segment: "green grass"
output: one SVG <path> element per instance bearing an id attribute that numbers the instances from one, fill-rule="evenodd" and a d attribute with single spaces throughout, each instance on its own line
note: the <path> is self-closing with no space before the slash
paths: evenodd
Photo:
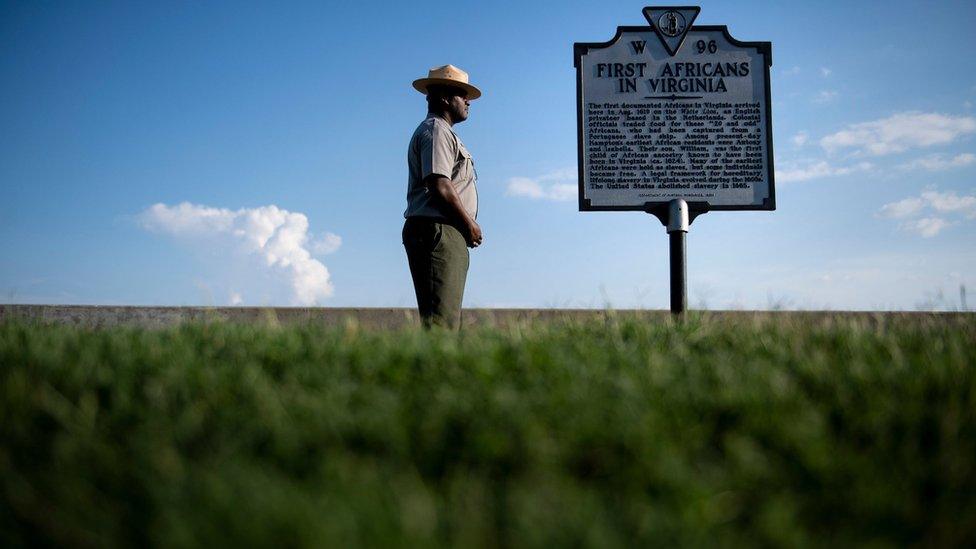
<path id="1" fill-rule="evenodd" d="M 693 318 L 683 325 L 625 319 L 472 329 L 460 335 L 422 332 L 206 324 L 162 330 L 74 328 L 0 322 L 0 544 L 96 546 L 506 546 L 533 547 L 909 545 L 973 546 L 976 532 L 976 315 L 809 316 L 742 316 Z"/>

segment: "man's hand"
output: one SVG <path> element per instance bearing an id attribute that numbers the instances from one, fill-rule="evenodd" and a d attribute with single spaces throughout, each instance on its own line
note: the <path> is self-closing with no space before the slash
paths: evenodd
<path id="1" fill-rule="evenodd" d="M 482 243 L 483 239 L 482 231 L 477 222 L 471 220 L 467 227 L 468 231 L 467 238 L 467 243 L 469 247 L 474 248 L 478 247 Z"/>
<path id="2" fill-rule="evenodd" d="M 466 227 L 465 236 L 468 247 L 474 248 L 480 245 L 483 240 L 482 230 L 476 221 L 470 217 L 463 207 L 461 200 L 450 180 L 441 175 L 432 174 L 424 181 L 429 190 L 443 202 L 450 217 L 457 227 Z"/>

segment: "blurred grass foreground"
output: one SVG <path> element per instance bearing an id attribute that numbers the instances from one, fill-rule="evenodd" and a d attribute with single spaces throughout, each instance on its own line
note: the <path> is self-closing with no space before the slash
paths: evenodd
<path id="1" fill-rule="evenodd" d="M 163 329 L 66 327 L 9 321 L 0 324 L 0 544 L 91 546 L 382 546 L 533 547 L 921 545 L 973 546 L 976 538 L 976 315 L 736 315 L 694 317 L 682 325 L 608 315 L 604 320 L 551 322 L 475 328 L 459 334 L 321 327 L 193 324 Z"/>

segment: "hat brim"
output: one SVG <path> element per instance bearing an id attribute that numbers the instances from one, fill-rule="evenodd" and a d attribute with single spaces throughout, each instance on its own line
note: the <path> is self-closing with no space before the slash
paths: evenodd
<path id="1" fill-rule="evenodd" d="M 423 78 L 414 81 L 413 86 L 416 90 L 426 95 L 428 87 L 432 85 L 442 85 L 455 87 L 465 90 L 467 94 L 466 99 L 471 100 L 478 99 L 483 93 L 475 86 L 455 80 L 440 78 Z"/>

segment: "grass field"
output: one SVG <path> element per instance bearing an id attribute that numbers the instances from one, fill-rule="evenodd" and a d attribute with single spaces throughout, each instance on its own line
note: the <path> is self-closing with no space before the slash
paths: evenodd
<path id="1" fill-rule="evenodd" d="M 614 546 L 974 546 L 976 535 L 976 315 L 827 316 L 745 314 L 725 317 L 693 317 L 683 325 L 614 318 L 476 328 L 459 335 L 433 332 L 203 324 L 153 331 L 133 328 L 89 329 L 0 322 L 0 544 L 95 546 L 512 546 L 517 547 Z"/>

